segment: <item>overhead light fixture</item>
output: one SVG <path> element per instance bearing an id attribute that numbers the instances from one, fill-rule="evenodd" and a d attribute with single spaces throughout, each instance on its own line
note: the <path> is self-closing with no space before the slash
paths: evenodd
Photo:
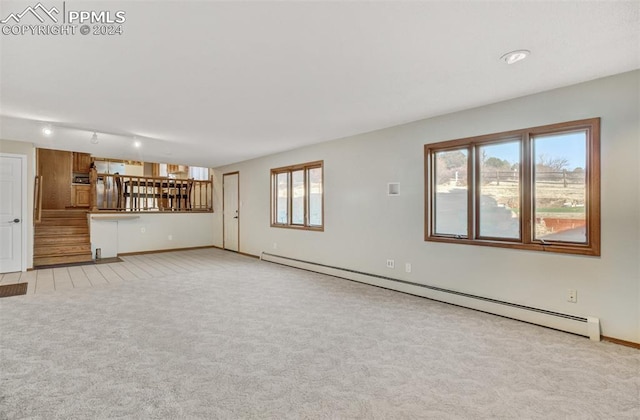
<path id="1" fill-rule="evenodd" d="M 42 128 L 42 134 L 48 137 L 52 135 L 53 133 L 53 128 L 49 123 Z"/>
<path id="2" fill-rule="evenodd" d="M 134 137 L 133 147 L 134 146 L 136 148 L 140 148 L 141 146 L 141 142 Z"/>
<path id="3" fill-rule="evenodd" d="M 531 52 L 528 50 L 516 50 L 505 54 L 501 57 L 501 60 L 503 60 L 508 64 L 513 64 L 519 61 L 523 60 L 529 56 Z"/>
<path id="4" fill-rule="evenodd" d="M 96 132 L 94 132 L 90 140 L 91 144 L 98 144 L 99 142 L 98 137 Z"/>

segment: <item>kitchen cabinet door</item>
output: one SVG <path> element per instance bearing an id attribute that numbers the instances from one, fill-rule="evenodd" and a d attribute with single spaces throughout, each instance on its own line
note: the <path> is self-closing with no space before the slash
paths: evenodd
<path id="1" fill-rule="evenodd" d="M 75 207 L 90 207 L 90 186 L 85 186 L 75 185 Z"/>
<path id="2" fill-rule="evenodd" d="M 91 154 L 74 152 L 73 155 L 73 173 L 90 173 Z"/>

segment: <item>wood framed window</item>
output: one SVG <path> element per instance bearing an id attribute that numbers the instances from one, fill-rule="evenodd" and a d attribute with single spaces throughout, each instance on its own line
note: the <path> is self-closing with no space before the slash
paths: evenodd
<path id="1" fill-rule="evenodd" d="M 324 220 L 323 161 L 316 161 L 307 163 L 271 169 L 271 227 L 279 227 L 323 231 L 324 227 Z"/>
<path id="2" fill-rule="evenodd" d="M 425 241 L 431 241 L 468 244 L 600 256 L 600 118 L 594 118 L 424 145 L 425 161 Z"/>

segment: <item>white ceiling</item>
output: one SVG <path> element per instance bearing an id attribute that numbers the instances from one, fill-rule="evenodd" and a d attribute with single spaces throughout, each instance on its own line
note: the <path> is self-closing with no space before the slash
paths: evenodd
<path id="1" fill-rule="evenodd" d="M 516 97 L 640 68 L 640 2 L 585 1 L 525 2 L 518 1 L 406 2 L 269 2 L 158 1 L 100 2 L 66 1 L 66 9 L 126 11 L 123 36 L 0 36 L 0 138 L 33 142 L 42 147 L 84 151 L 101 156 L 187 164 L 212 167 Z M 513 49 L 529 49 L 532 53 L 528 59 L 508 67 L 499 57 Z M 38 1 L 12 2 L 1 1 L 0 20 Z M 56 131 L 50 139 L 41 136 L 42 122 L 52 122 Z M 141 149 L 131 147 L 133 135 L 143 140 Z M 46 7 L 61 7 L 63 2 L 41 0 Z M 96 130 L 100 141 L 96 146 L 88 141 Z"/>

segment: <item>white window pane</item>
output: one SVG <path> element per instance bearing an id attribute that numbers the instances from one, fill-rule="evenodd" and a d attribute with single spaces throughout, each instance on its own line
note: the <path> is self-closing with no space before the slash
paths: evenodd
<path id="1" fill-rule="evenodd" d="M 322 226 L 323 223 L 322 204 L 323 187 L 322 182 L 322 168 L 314 168 L 308 170 L 309 187 L 309 226 Z"/>
<path id="2" fill-rule="evenodd" d="M 568 133 L 536 136 L 533 140 L 534 180 L 535 187 L 534 196 L 535 223 L 534 238 L 538 240 L 561 241 L 583 243 L 587 243 L 586 222 L 587 191 L 586 178 L 587 135 L 586 131 Z"/>
<path id="3" fill-rule="evenodd" d="M 279 173 L 276 177 L 277 196 L 276 207 L 276 222 L 282 224 L 288 224 L 288 173 Z"/>
<path id="4" fill-rule="evenodd" d="M 480 198 L 479 215 L 479 233 L 481 237 L 520 239 L 520 155 L 520 141 L 509 142 L 479 146 L 478 150 L 480 163 L 480 176 L 479 189 Z"/>
<path id="5" fill-rule="evenodd" d="M 436 192 L 434 199 L 435 234 L 467 236 L 468 206 L 467 184 L 468 152 L 465 148 L 461 150 L 435 152 L 435 183 L 434 187 Z"/>
<path id="6" fill-rule="evenodd" d="M 292 172 L 292 224 L 299 224 L 301 225 L 305 223 L 304 216 L 305 187 L 304 182 L 304 171 L 302 170 Z"/>
<path id="7" fill-rule="evenodd" d="M 189 169 L 189 178 L 196 180 L 208 180 L 209 178 L 209 172 L 208 168 L 202 167 L 198 167 L 190 166 Z"/>

